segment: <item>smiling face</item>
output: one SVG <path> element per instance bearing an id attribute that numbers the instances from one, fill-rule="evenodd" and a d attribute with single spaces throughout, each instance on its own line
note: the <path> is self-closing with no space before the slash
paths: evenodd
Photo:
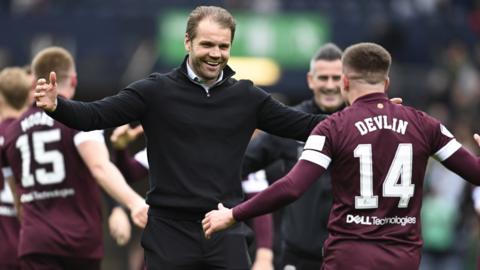
<path id="1" fill-rule="evenodd" d="M 340 59 L 332 61 L 322 60 L 316 60 L 307 76 L 309 88 L 313 91 L 315 103 L 325 112 L 335 112 L 343 103 L 341 92 L 342 63 Z"/>
<path id="2" fill-rule="evenodd" d="M 192 40 L 186 33 L 185 40 L 185 47 L 189 54 L 189 64 L 193 71 L 204 81 L 202 82 L 208 85 L 213 84 L 218 78 L 220 73 L 226 65 L 230 56 L 231 40 L 231 29 L 224 27 L 207 17 L 200 21 L 197 27 L 195 36 Z"/>

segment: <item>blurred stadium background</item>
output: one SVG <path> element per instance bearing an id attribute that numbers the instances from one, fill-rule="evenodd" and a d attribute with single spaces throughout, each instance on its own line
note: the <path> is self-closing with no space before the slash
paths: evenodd
<path id="1" fill-rule="evenodd" d="M 13 65 L 26 65 L 38 50 L 51 45 L 63 46 L 73 53 L 77 61 L 79 84 L 76 99 L 91 100 L 115 93 L 129 83 L 154 71 L 165 72 L 178 65 L 184 56 L 183 41 L 187 14 L 197 5 L 217 5 L 227 8 L 237 19 L 237 32 L 232 50 L 231 66 L 238 71 L 238 78 L 249 78 L 268 91 L 274 93 L 286 103 L 293 104 L 311 96 L 304 79 L 310 57 L 321 44 L 331 41 L 343 48 L 353 43 L 364 41 L 378 42 L 392 53 L 394 64 L 391 77 L 390 96 L 403 97 L 404 103 L 427 111 L 443 121 L 462 143 L 478 153 L 470 134 L 480 131 L 480 24 L 480 0 L 227 0 L 223 1 L 109 0 L 98 1 L 94 0 L 0 0 L 0 26 L 2 30 L 0 41 L 0 68 Z M 471 187 L 432 161 L 426 179 L 426 196 L 423 221 L 426 257 L 442 259 L 449 258 L 453 263 L 448 269 L 475 269 L 479 228 L 471 197 Z M 106 250 L 104 269 L 129 269 L 127 251 L 137 244 L 134 238 L 128 249 L 116 247 L 105 232 Z M 137 188 L 145 189 L 146 181 Z"/>

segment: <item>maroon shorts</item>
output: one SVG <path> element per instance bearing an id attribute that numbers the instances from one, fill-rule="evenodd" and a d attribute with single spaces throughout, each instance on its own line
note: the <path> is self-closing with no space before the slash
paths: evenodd
<path id="1" fill-rule="evenodd" d="M 324 252 L 324 262 L 322 270 L 346 269 L 353 270 L 415 270 L 419 268 L 421 253 L 420 247 L 411 245 L 397 244 L 390 244 L 374 241 L 348 240 L 341 240 L 330 244 L 327 239 Z"/>
<path id="2" fill-rule="evenodd" d="M 23 270 L 75 270 L 101 270 L 101 259 L 96 259 L 80 258 L 60 256 L 51 255 L 43 254 L 31 254 L 20 257 L 20 269 Z"/>

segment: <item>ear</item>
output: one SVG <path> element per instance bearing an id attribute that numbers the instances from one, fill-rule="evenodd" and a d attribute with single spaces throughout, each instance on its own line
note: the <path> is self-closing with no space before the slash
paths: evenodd
<path id="1" fill-rule="evenodd" d="M 344 91 L 348 91 L 349 89 L 349 82 L 350 84 L 348 77 L 344 74 L 342 74 L 342 86 L 344 87 L 342 87 Z"/>
<path id="2" fill-rule="evenodd" d="M 189 33 L 185 33 L 184 46 L 186 51 L 190 52 L 191 48 L 191 40 L 188 34 Z"/>
<path id="3" fill-rule="evenodd" d="M 37 83 L 38 79 L 37 77 L 32 77 L 31 86 L 31 90 L 35 90 L 36 88 Z"/>
<path id="4" fill-rule="evenodd" d="M 70 81 L 70 85 L 72 88 L 76 88 L 78 83 L 77 75 L 76 73 L 72 75 L 71 76 Z"/>
<path id="5" fill-rule="evenodd" d="M 309 73 L 308 71 L 306 75 L 307 79 L 307 82 L 309 89 L 313 91 L 313 75 L 311 71 L 309 71 Z"/>
<path id="6" fill-rule="evenodd" d="M 390 84 L 390 81 L 388 76 L 385 80 L 384 92 L 387 92 L 388 88 Z"/>

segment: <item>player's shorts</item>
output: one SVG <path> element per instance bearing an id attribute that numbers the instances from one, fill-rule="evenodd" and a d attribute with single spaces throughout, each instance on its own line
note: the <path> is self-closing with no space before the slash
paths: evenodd
<path id="1" fill-rule="evenodd" d="M 420 264 L 421 250 L 419 246 L 401 244 L 387 243 L 375 241 L 347 240 L 340 240 L 330 244 L 327 239 L 325 243 L 324 258 L 324 263 L 322 270 L 346 269 L 353 270 L 414 270 L 418 269 Z"/>

